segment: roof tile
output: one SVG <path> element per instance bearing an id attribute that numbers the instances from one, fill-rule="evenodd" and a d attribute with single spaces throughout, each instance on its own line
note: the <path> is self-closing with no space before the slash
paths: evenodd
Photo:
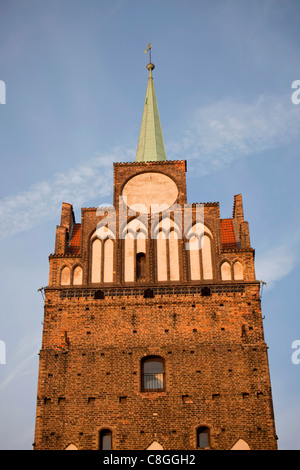
<path id="1" fill-rule="evenodd" d="M 73 227 L 71 239 L 69 245 L 69 254 L 73 254 L 76 255 L 80 254 L 81 238 L 81 224 L 77 223 L 75 223 Z"/>
<path id="2" fill-rule="evenodd" d="M 238 248 L 238 245 L 236 237 L 233 219 L 221 219 L 221 236 L 222 246 L 225 250 L 226 249 Z"/>

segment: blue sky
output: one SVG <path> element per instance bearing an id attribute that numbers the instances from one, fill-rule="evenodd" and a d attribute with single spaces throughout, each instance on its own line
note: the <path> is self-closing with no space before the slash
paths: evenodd
<path id="1" fill-rule="evenodd" d="M 300 106 L 292 103 L 292 82 L 300 79 L 299 23 L 300 5 L 299 0 L 154 0 L 150 2 L 133 0 L 25 0 L 9 0 L 0 2 L 0 79 L 6 83 L 6 105 L 0 105 L 0 147 L 1 151 L 0 224 L 1 293 L 0 338 L 6 345 L 6 364 L 0 364 L 0 445 L 2 449 L 32 449 L 34 430 L 38 362 L 43 320 L 43 299 L 37 289 L 48 284 L 48 255 L 54 251 L 55 226 L 60 222 L 61 202 L 73 203 L 77 220 L 80 221 L 80 208 L 112 202 L 112 161 L 133 161 L 135 156 L 147 83 L 145 48 L 151 40 L 156 92 L 168 160 L 187 159 L 188 202 L 220 201 L 221 217 L 231 217 L 234 194 L 243 194 L 245 218 L 249 221 L 251 242 L 256 251 L 257 278 L 266 282 L 262 300 L 265 334 L 269 355 L 278 444 L 280 449 L 300 449 L 299 365 L 292 364 L 292 342 L 300 338 L 298 295 L 299 281 L 299 188 Z"/>

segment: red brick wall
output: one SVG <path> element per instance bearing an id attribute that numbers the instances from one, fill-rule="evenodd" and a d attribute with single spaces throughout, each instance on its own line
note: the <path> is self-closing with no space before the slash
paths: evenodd
<path id="1" fill-rule="evenodd" d="M 234 219 L 237 227 L 238 249 L 224 249 L 221 242 L 219 203 L 205 203 L 205 223 L 213 234 L 212 249 L 214 280 L 190 282 L 188 254 L 184 247 L 184 240 L 180 240 L 180 282 L 157 283 L 155 273 L 155 241 L 147 240 L 147 276 L 143 281 L 125 285 L 123 281 L 123 240 L 116 240 L 114 259 L 114 282 L 110 284 L 90 285 L 90 262 L 91 238 L 100 219 L 95 208 L 82 209 L 80 255 L 69 254 L 67 244 L 72 234 L 73 215 L 72 206 L 63 204 L 61 225 L 57 231 L 55 253 L 50 256 L 49 286 L 46 290 L 42 347 L 40 353 L 35 444 L 35 449 L 64 449 L 71 443 L 82 449 L 97 449 L 99 445 L 99 431 L 104 428 L 112 429 L 113 449 L 144 449 L 157 440 L 165 449 L 192 450 L 196 448 L 196 429 L 200 426 L 210 427 L 210 449 L 229 449 L 240 439 L 246 440 L 251 449 L 276 449 L 276 444 L 267 348 L 264 340 L 259 290 L 260 284 L 255 280 L 254 251 L 250 246 L 248 224 L 244 220 L 241 197 L 235 197 Z M 171 176 L 179 186 L 179 204 L 186 204 L 185 161 L 153 164 L 115 164 L 114 196 L 116 201 L 125 181 L 134 174 L 152 167 Z M 163 392 L 141 392 L 141 359 L 148 355 L 159 355 L 165 360 L 166 388 Z M 220 266 L 224 259 L 231 263 L 238 259 L 244 267 L 244 279 L 240 281 L 221 281 Z M 69 266 L 73 270 L 78 263 L 83 269 L 83 285 L 60 287 L 60 273 L 63 266 Z M 153 288 L 154 298 L 144 298 L 144 290 Z M 104 292 L 104 299 L 95 300 L 95 292 L 100 289 Z M 211 295 L 203 296 L 201 289 L 209 286 Z"/>

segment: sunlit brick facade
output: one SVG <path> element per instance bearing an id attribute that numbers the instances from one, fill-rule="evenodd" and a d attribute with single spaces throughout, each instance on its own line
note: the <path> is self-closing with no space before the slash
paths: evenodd
<path id="1" fill-rule="evenodd" d="M 82 208 L 81 222 L 75 222 L 72 204 L 63 203 L 60 224 L 56 230 L 55 252 L 50 255 L 49 285 L 46 289 L 42 345 L 40 353 L 35 442 L 34 449 L 134 449 L 162 448 L 168 450 L 225 449 L 277 449 L 267 350 L 263 330 L 259 281 L 255 278 L 254 251 L 251 247 L 248 224 L 244 219 L 242 195 L 234 196 L 232 218 L 220 219 L 219 203 L 187 204 L 186 185 L 187 162 L 154 158 L 150 161 L 143 160 L 140 146 L 138 162 L 114 164 L 114 195 L 112 208 Z M 153 88 L 152 72 L 153 68 L 149 68 L 149 79 Z M 165 204 L 166 211 L 159 210 L 157 204 Z M 148 139 L 150 130 L 145 127 L 143 131 Z M 146 94 L 145 108 L 149 102 Z"/>

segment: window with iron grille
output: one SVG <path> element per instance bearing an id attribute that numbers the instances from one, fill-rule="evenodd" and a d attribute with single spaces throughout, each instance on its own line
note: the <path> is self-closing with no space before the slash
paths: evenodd
<path id="1" fill-rule="evenodd" d="M 147 356 L 142 360 L 141 367 L 141 391 L 146 392 L 165 391 L 165 374 L 164 359 L 158 356 Z"/>

